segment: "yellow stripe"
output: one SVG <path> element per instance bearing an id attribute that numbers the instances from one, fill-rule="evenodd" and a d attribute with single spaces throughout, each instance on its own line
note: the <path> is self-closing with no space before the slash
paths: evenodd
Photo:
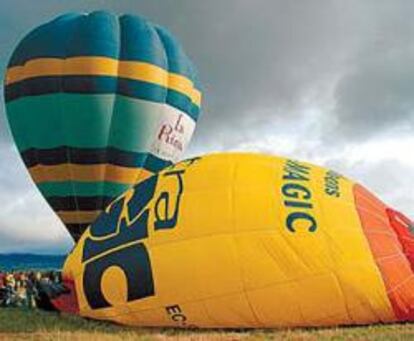
<path id="1" fill-rule="evenodd" d="M 170 73 L 169 75 L 168 84 L 168 88 L 185 94 L 189 94 L 188 97 L 192 98 L 192 102 L 200 106 L 201 102 L 201 92 L 198 90 L 194 88 L 194 85 L 192 81 L 185 77 L 179 74 Z"/>
<path id="2" fill-rule="evenodd" d="M 104 57 L 73 57 L 68 59 L 48 58 L 42 58 L 30 60 L 21 66 L 15 66 L 8 69 L 6 75 L 5 84 L 9 85 L 29 78 L 50 76 L 85 75 L 105 76 L 120 77 L 135 80 L 148 82 L 156 84 L 182 93 L 190 98 L 195 105 L 200 106 L 201 102 L 201 92 L 195 88 L 193 82 L 185 76 L 173 73 L 169 73 L 161 67 L 151 64 L 143 62 L 129 61 L 120 61 L 115 59 Z"/>
<path id="3" fill-rule="evenodd" d="M 100 210 L 98 211 L 60 211 L 56 212 L 57 214 L 60 218 L 65 224 L 79 224 L 88 223 L 94 221 L 97 217 L 102 211 Z"/>
<path id="4" fill-rule="evenodd" d="M 133 185 L 137 183 L 137 181 L 151 176 L 153 173 L 142 168 L 131 168 L 118 166 L 109 164 L 91 165 L 61 164 L 52 166 L 38 165 L 28 169 L 35 183 L 39 184 L 40 183 L 52 181 L 68 181 L 72 180 L 81 181 L 98 181 L 100 180 Z"/>

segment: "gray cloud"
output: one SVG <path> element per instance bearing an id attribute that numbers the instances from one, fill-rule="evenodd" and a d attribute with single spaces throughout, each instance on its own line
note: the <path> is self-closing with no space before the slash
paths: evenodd
<path id="1" fill-rule="evenodd" d="M 401 2 L 396 4 L 389 2 L 381 2 L 375 6 L 367 6 L 365 10 L 374 14 L 368 15 L 369 29 L 368 34 L 360 38 L 360 44 L 349 64 L 350 69 L 340 80 L 335 91 L 336 105 L 332 113 L 337 117 L 338 129 L 347 139 L 351 138 L 361 140 L 398 126 L 414 128 L 414 102 L 412 94 L 412 86 L 414 82 L 414 39 L 414 24 L 409 14 L 414 9 L 413 2 Z"/>

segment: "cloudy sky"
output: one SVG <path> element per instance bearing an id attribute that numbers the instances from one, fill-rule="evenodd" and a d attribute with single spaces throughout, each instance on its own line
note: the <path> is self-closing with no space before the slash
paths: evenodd
<path id="1" fill-rule="evenodd" d="M 153 0 L 149 1 L 131 0 L 96 1 L 74 0 L 1 0 L 0 5 L 0 63 L 4 69 L 11 51 L 21 37 L 35 26 L 63 12 L 107 9 L 117 13 L 134 13 L 143 15 L 168 28 L 179 37 L 188 53 L 198 67 L 204 87 L 204 111 L 187 156 L 213 151 L 243 150 L 263 152 L 294 157 L 330 167 L 363 183 L 388 203 L 414 217 L 414 64 L 414 2 L 394 0 L 309 0 L 305 1 L 271 0 Z M 70 238 L 31 182 L 12 142 L 2 104 L 0 112 L 0 252 L 27 251 L 46 253 L 67 251 L 71 246 Z"/>

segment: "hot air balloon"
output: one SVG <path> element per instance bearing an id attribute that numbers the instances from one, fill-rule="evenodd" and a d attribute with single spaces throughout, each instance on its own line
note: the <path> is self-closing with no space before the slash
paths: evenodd
<path id="1" fill-rule="evenodd" d="M 32 178 L 49 204 L 62 220 L 75 240 L 111 201 L 141 179 L 178 160 L 190 139 L 200 112 L 201 95 L 195 69 L 179 43 L 167 30 L 140 17 L 131 15 L 117 16 L 101 11 L 88 14 L 66 14 L 33 30 L 19 43 L 11 57 L 5 78 L 5 95 L 7 115 L 13 136 L 22 158 Z"/>
<path id="2" fill-rule="evenodd" d="M 55 298 L 54 305 L 60 309 L 91 318 L 138 326 L 216 327 L 272 327 L 325 326 L 414 320 L 414 277 L 413 273 L 414 251 L 414 226 L 408 218 L 389 207 L 362 186 L 333 171 L 295 160 L 256 154 L 216 154 L 188 160 L 169 167 L 142 181 L 111 203 L 92 225 L 88 228 L 66 260 L 63 272 L 65 286 L 70 292 Z"/>

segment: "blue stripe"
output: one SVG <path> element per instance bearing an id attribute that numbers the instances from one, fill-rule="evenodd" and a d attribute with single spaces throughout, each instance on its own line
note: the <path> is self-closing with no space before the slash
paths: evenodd
<path id="1" fill-rule="evenodd" d="M 160 38 L 166 54 L 167 55 L 168 67 L 169 72 L 175 73 L 183 75 L 192 80 L 194 79 L 192 64 L 184 52 L 184 50 L 180 48 L 180 45 L 173 35 L 169 31 L 162 27 L 156 25 L 156 30 Z"/>
<path id="2" fill-rule="evenodd" d="M 154 173 L 159 171 L 173 164 L 171 161 L 167 161 L 159 158 L 150 153 L 148 155 L 147 153 L 147 158 L 145 161 L 145 169 L 146 169 Z"/>
<path id="3" fill-rule="evenodd" d="M 114 200 L 116 196 L 54 196 L 50 196 L 45 198 L 49 204 L 55 212 L 60 211 L 85 211 L 102 210 L 107 206 Z"/>
<path id="4" fill-rule="evenodd" d="M 108 12 L 102 11 L 97 11 L 89 14 L 78 17 L 74 28 L 71 34 L 67 39 L 66 57 L 79 56 L 103 56 L 118 59 L 120 48 L 120 29 L 118 19 L 116 16 Z"/>
<path id="5" fill-rule="evenodd" d="M 158 66 L 168 71 L 184 75 L 198 85 L 194 66 L 184 52 L 180 44 L 170 32 L 164 28 L 160 27 L 141 17 L 132 15 L 117 16 L 105 11 L 99 11 L 88 14 L 66 14 L 38 27 L 28 34 L 20 43 L 13 54 L 9 63 L 9 67 L 23 65 L 29 60 L 40 58 L 63 58 L 83 56 L 100 56 L 123 60 L 147 62 Z"/>
<path id="6" fill-rule="evenodd" d="M 121 29 L 121 46 L 119 59 L 121 60 L 140 61 L 156 65 L 168 71 L 168 63 L 166 59 L 166 54 L 159 36 L 151 23 L 145 19 L 137 16 L 129 15 L 125 15 L 119 18 Z M 178 45 L 177 48 L 182 49 Z"/>
<path id="7" fill-rule="evenodd" d="M 68 230 L 75 242 L 77 242 L 80 238 L 83 233 L 87 228 L 90 224 L 91 223 L 84 223 L 82 224 L 76 223 L 72 224 L 65 224 Z"/>
<path id="8" fill-rule="evenodd" d="M 157 172 L 172 164 L 173 162 L 161 159 L 150 153 L 141 153 L 125 151 L 113 147 L 101 148 L 79 148 L 64 146 L 51 149 L 43 149 L 31 148 L 21 152 L 21 156 L 27 168 L 33 167 L 37 165 L 44 165 L 49 166 L 67 163 L 84 165 L 99 164 L 110 164 L 125 167 L 142 167 L 151 172 Z"/>
<path id="9" fill-rule="evenodd" d="M 39 58 L 65 58 L 67 53 L 66 48 L 66 43 L 71 36 L 77 20 L 82 15 L 78 14 L 66 14 L 38 27 L 25 36 L 14 51 L 9 63 L 9 67 L 23 65 L 29 60 Z"/>
<path id="10" fill-rule="evenodd" d="M 40 77 L 27 79 L 16 83 L 11 84 L 5 87 L 5 101 L 9 102 L 25 96 L 36 96 L 54 93 L 100 94 L 112 94 L 116 93 L 124 96 L 161 103 L 166 103 L 176 108 L 189 115 L 196 122 L 199 115 L 200 109 L 197 105 L 193 103 L 189 97 L 181 93 L 161 86 L 153 83 L 108 76 L 53 76 L 51 77 Z"/>

